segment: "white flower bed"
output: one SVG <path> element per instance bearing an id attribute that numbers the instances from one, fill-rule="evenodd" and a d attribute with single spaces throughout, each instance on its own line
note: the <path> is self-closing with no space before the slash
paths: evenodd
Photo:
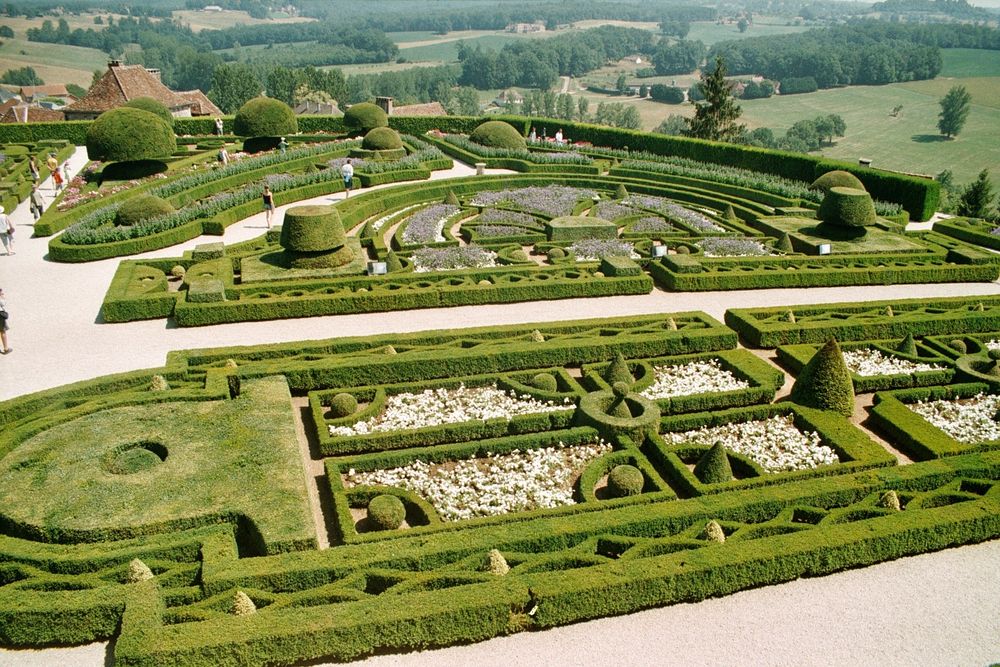
<path id="1" fill-rule="evenodd" d="M 985 345 L 988 350 L 1000 349 L 1000 340 L 994 339 L 990 339 L 992 340 L 987 341 Z"/>
<path id="2" fill-rule="evenodd" d="M 372 223 L 372 227 L 373 231 L 377 232 L 391 219 L 399 215 L 403 212 L 410 210 L 422 205 L 420 204 L 414 204 L 394 211 L 379 218 Z"/>
<path id="3" fill-rule="evenodd" d="M 818 434 L 811 432 L 803 432 L 796 428 L 791 416 L 784 417 L 779 415 L 765 420 L 726 424 L 714 427 L 705 427 L 693 431 L 666 433 L 661 435 L 668 444 L 701 444 L 710 446 L 720 440 L 726 448 L 749 457 L 768 472 L 777 472 L 808 469 L 838 462 L 837 454 L 830 448 L 822 444 Z"/>
<path id="4" fill-rule="evenodd" d="M 697 360 L 685 364 L 654 366 L 655 382 L 640 394 L 651 400 L 711 392 L 723 392 L 749 388 L 750 384 L 737 378 L 729 371 L 722 368 L 717 359 Z"/>
<path id="5" fill-rule="evenodd" d="M 913 362 L 909 360 L 886 354 L 875 348 L 860 348 L 852 350 L 844 350 L 843 355 L 845 363 L 850 370 L 860 376 L 870 376 L 908 374 L 925 371 L 938 370 L 944 367 L 937 364 Z"/>
<path id="6" fill-rule="evenodd" d="M 425 390 L 419 393 L 403 393 L 387 396 L 383 412 L 366 421 L 361 421 L 349 426 L 329 426 L 329 433 L 334 436 L 351 436 L 384 431 L 407 430 L 452 423 L 499 418 L 508 419 L 520 415 L 559 411 L 569 409 L 570 398 L 566 398 L 562 405 L 537 400 L 529 395 L 519 395 L 515 392 L 498 389 L 495 385 L 480 387 L 467 387 L 463 384 L 454 389 L 441 388 Z"/>
<path id="7" fill-rule="evenodd" d="M 573 504 L 573 482 L 589 462 L 611 451 L 612 447 L 604 442 L 584 445 L 566 446 L 561 443 L 556 447 L 492 455 L 439 464 L 431 464 L 418 460 L 404 467 L 363 472 L 348 471 L 344 478 L 345 486 L 366 485 L 384 485 L 405 488 L 423 497 L 433 505 L 443 520 L 452 521 Z"/>
<path id="8" fill-rule="evenodd" d="M 979 394 L 972 398 L 957 400 L 939 400 L 909 404 L 909 408 L 958 441 L 965 443 L 975 443 L 1000 439 L 1000 426 L 994 418 L 1000 403 L 1000 396 Z"/>

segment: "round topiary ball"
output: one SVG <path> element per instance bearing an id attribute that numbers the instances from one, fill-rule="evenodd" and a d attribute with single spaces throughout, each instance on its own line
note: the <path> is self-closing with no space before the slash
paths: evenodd
<path id="1" fill-rule="evenodd" d="M 641 493 L 645 482 L 643 474 L 637 467 L 627 464 L 623 464 L 614 467 L 608 474 L 607 487 L 610 494 L 614 497 L 623 497 L 637 495 Z"/>
<path id="2" fill-rule="evenodd" d="M 839 187 L 834 187 L 829 190 L 824 198 L 819 210 L 818 217 L 825 224 L 840 227 L 861 230 L 865 227 L 874 224 L 876 220 L 876 214 L 872 198 L 866 191 L 853 188 Z"/>
<path id="3" fill-rule="evenodd" d="M 510 149 L 526 149 L 526 142 L 523 136 L 510 124 L 502 121 L 488 121 L 479 125 L 469 136 L 470 140 L 481 145 L 492 147 Z"/>
<path id="4" fill-rule="evenodd" d="M 86 136 L 86 145 L 90 159 L 111 162 L 135 161 L 165 158 L 176 150 L 176 140 L 171 126 L 155 114 L 136 108 L 120 107 L 103 113 L 88 128 Z"/>
<path id="5" fill-rule="evenodd" d="M 293 207 L 286 210 L 280 236 L 280 245 L 287 250 L 298 252 L 317 252 L 328 251 L 345 245 L 345 232 L 338 210 L 332 206 L 324 205 L 307 205 Z"/>
<path id="6" fill-rule="evenodd" d="M 366 133 L 375 128 L 388 126 L 388 118 L 384 110 L 380 107 L 372 103 L 360 103 L 351 106 L 345 111 L 344 118 L 344 123 L 346 128 L 354 133 Z"/>
<path id="7" fill-rule="evenodd" d="M 256 97 L 246 102 L 236 113 L 233 123 L 234 133 L 239 136 L 246 137 L 279 137 L 291 134 L 295 134 L 298 130 L 297 120 L 294 111 L 285 103 L 276 99 L 265 97 Z"/>
<path id="8" fill-rule="evenodd" d="M 557 380 L 551 373 L 537 373 L 532 379 L 531 383 L 534 387 L 547 392 L 556 392 L 558 388 Z"/>
<path id="9" fill-rule="evenodd" d="M 148 220 L 173 213 L 176 209 L 168 202 L 151 194 L 142 194 L 125 201 L 118 209 L 113 224 L 120 226 L 130 226 Z"/>
<path id="10" fill-rule="evenodd" d="M 358 407 L 358 402 L 355 396 L 351 394 L 341 392 L 334 395 L 330 401 L 329 408 L 331 415 L 337 418 L 345 417 L 354 413 Z"/>
<path id="11" fill-rule="evenodd" d="M 405 519 L 406 513 L 405 506 L 397 496 L 384 494 L 375 497 L 369 502 L 367 510 L 367 517 L 372 526 L 377 530 L 391 530 L 399 528 Z"/>
<path id="12" fill-rule="evenodd" d="M 548 250 L 547 255 L 549 260 L 557 260 L 562 259 L 566 257 L 566 252 L 563 248 L 557 247 L 553 247 Z"/>
<path id="13" fill-rule="evenodd" d="M 138 97 L 127 102 L 122 106 L 127 107 L 140 109 L 154 114 L 163 120 L 172 127 L 174 122 L 174 118 L 169 109 L 163 104 L 154 98 L 148 97 Z"/>
<path id="14" fill-rule="evenodd" d="M 362 148 L 366 150 L 390 150 L 399 149 L 403 147 L 399 134 L 394 130 L 388 127 L 378 127 L 369 131 L 364 137 L 362 143 Z"/>
<path id="15" fill-rule="evenodd" d="M 863 183 L 855 176 L 849 172 L 841 170 L 834 170 L 825 173 L 815 180 L 808 188 L 812 190 L 819 190 L 825 193 L 834 187 L 845 187 L 865 190 Z"/>

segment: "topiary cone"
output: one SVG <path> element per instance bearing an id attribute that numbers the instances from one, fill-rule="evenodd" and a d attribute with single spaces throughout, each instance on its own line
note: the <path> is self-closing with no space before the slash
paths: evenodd
<path id="1" fill-rule="evenodd" d="M 397 272 L 402 270 L 403 266 L 401 261 L 394 251 L 389 251 L 386 258 L 387 272 Z"/>
<path id="2" fill-rule="evenodd" d="M 899 344 L 896 348 L 897 351 L 910 356 L 917 356 L 917 349 L 913 335 L 908 333 L 904 339 Z"/>
<path id="3" fill-rule="evenodd" d="M 628 197 L 628 192 L 624 184 L 618 184 L 615 194 L 615 199 L 622 200 Z"/>
<path id="4" fill-rule="evenodd" d="M 897 493 L 893 490 L 889 490 L 882 495 L 876 504 L 877 506 L 897 511 L 901 511 L 901 504 Z"/>
<path id="5" fill-rule="evenodd" d="M 605 369 L 603 377 L 609 385 L 613 386 L 617 382 L 626 382 L 629 386 L 635 381 L 622 354 L 618 352 L 608 367 Z"/>
<path id="6" fill-rule="evenodd" d="M 242 591 L 238 591 L 234 596 L 232 608 L 232 613 L 237 616 L 243 616 L 256 613 L 257 609 L 256 606 L 249 596 L 248 596 Z"/>
<path id="7" fill-rule="evenodd" d="M 854 409 L 854 392 L 851 377 L 836 339 L 831 338 L 812 358 L 801 371 L 793 386 L 790 397 L 792 401 L 810 407 L 837 412 L 846 416 L 852 416 Z"/>
<path id="8" fill-rule="evenodd" d="M 497 576 L 502 576 L 507 574 L 510 570 L 509 565 L 505 558 L 499 550 L 495 549 L 491 549 L 484 560 L 483 569 L 488 572 Z"/>
<path id="9" fill-rule="evenodd" d="M 443 202 L 446 204 L 456 206 L 460 206 L 460 202 L 459 200 L 453 191 L 449 190 L 448 194 Z"/>
<path id="10" fill-rule="evenodd" d="M 775 248 L 784 252 L 795 252 L 792 244 L 791 239 L 788 233 L 783 233 L 776 244 Z"/>
<path id="11" fill-rule="evenodd" d="M 781 322 L 792 323 L 796 323 L 796 318 L 793 311 L 789 309 L 780 314 L 777 320 Z"/>
<path id="12" fill-rule="evenodd" d="M 725 533 L 720 524 L 714 520 L 710 520 L 706 525 L 702 533 L 703 538 L 709 541 L 719 543 L 724 543 L 726 539 Z"/>
<path id="13" fill-rule="evenodd" d="M 894 312 L 891 306 L 892 305 L 887 305 L 884 311 L 884 315 L 887 317 L 894 317 Z"/>
<path id="14" fill-rule="evenodd" d="M 135 558 L 130 561 L 126 578 L 127 583 L 137 583 L 151 579 L 155 576 L 151 570 L 142 560 Z"/>
<path id="15" fill-rule="evenodd" d="M 532 341 L 538 343 L 545 342 L 545 336 L 537 328 L 531 332 L 530 336 Z"/>
<path id="16" fill-rule="evenodd" d="M 727 204 L 724 212 L 724 216 L 725 220 L 732 222 L 737 222 L 738 218 L 731 204 Z"/>
<path id="17" fill-rule="evenodd" d="M 694 474 L 702 483 L 709 484 L 728 482 L 733 478 L 731 467 L 724 447 L 721 442 L 716 442 L 699 460 L 694 469 Z"/>
<path id="18" fill-rule="evenodd" d="M 679 330 L 677 324 L 673 317 L 669 317 L 666 324 L 666 329 L 673 331 Z"/>

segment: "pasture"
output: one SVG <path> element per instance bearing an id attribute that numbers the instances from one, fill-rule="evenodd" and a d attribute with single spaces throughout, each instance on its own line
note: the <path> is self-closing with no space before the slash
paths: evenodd
<path id="1" fill-rule="evenodd" d="M 0 47 L 0 72 L 29 66 L 34 68 L 38 75 L 47 83 L 75 83 L 86 88 L 90 85 L 94 70 L 105 70 L 109 57 L 103 52 L 96 49 L 57 44 L 30 42 L 25 39 L 5 39 Z"/>

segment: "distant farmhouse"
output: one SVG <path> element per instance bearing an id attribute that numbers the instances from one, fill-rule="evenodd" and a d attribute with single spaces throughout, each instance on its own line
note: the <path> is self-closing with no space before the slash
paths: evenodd
<path id="1" fill-rule="evenodd" d="M 543 32 L 546 30 L 544 22 L 536 22 L 534 23 L 511 23 L 506 26 L 506 32 L 517 33 L 532 33 Z"/>

